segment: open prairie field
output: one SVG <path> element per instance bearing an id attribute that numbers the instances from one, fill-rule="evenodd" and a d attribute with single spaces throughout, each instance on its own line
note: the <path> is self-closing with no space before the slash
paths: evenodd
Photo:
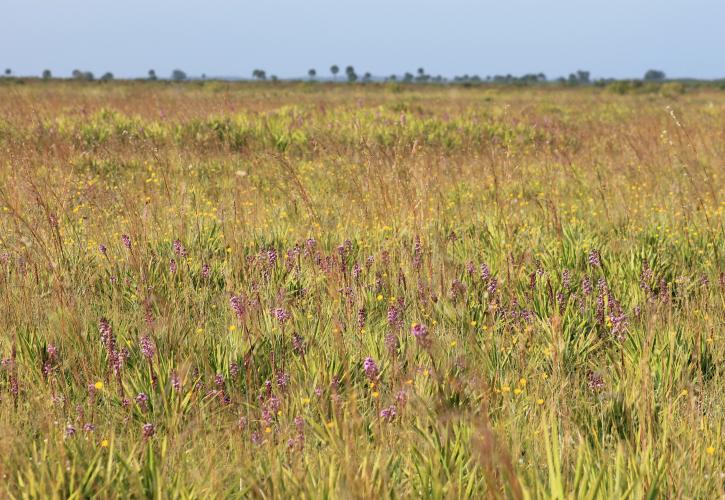
<path id="1" fill-rule="evenodd" d="M 80 82 L 7 81 L 0 90 L 0 497 L 87 497 L 534 498 L 712 498 L 725 496 L 725 91 L 664 86 L 622 95 L 600 88 L 399 85 Z"/>

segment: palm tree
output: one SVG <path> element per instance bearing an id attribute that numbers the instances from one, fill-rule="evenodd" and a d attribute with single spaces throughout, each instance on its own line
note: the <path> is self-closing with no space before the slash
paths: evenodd
<path id="1" fill-rule="evenodd" d="M 12 70 L 10 68 L 6 68 L 5 70 L 5 74 L 6 76 L 10 76 L 12 74 Z"/>
<path id="2" fill-rule="evenodd" d="M 339 71 L 339 67 L 336 65 L 332 65 L 330 68 L 330 70 L 333 76 L 333 79 L 336 80 L 336 77 Z"/>
<path id="3" fill-rule="evenodd" d="M 155 71 L 154 69 L 150 69 L 148 72 L 148 79 L 151 80 L 157 80 L 157 76 Z"/>
<path id="4" fill-rule="evenodd" d="M 308 71 L 308 75 L 310 79 L 310 80 L 314 80 L 314 79 L 316 75 L 316 70 L 314 69 L 309 69 Z"/>
<path id="5" fill-rule="evenodd" d="M 42 77 L 44 80 L 48 80 L 52 78 L 52 74 L 50 70 L 49 69 L 45 69 L 42 73 Z"/>

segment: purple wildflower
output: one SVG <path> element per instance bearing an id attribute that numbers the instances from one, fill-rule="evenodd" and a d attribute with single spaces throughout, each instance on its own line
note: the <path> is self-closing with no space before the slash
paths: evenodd
<path id="1" fill-rule="evenodd" d="M 593 249 L 589 252 L 588 259 L 589 264 L 593 267 L 599 267 L 601 266 L 601 262 L 599 250 Z"/>
<path id="2" fill-rule="evenodd" d="M 139 344 L 141 353 L 144 357 L 150 360 L 154 356 L 155 352 L 155 346 L 152 340 L 146 335 L 141 337 Z"/>
<path id="3" fill-rule="evenodd" d="M 301 335 L 294 331 L 292 338 L 293 350 L 297 355 L 304 356 L 305 352 L 306 352 L 304 339 Z"/>
<path id="4" fill-rule="evenodd" d="M 283 391 L 286 389 L 290 381 L 290 377 L 289 374 L 283 371 L 279 371 L 276 378 L 277 386 Z"/>
<path id="5" fill-rule="evenodd" d="M 245 312 L 245 309 L 242 297 L 241 296 L 233 295 L 229 301 L 232 309 L 239 320 L 241 320 Z"/>
<path id="6" fill-rule="evenodd" d="M 99 321 L 99 330 L 103 344 L 106 345 L 112 336 L 112 327 L 107 319 L 102 317 Z"/>
<path id="7" fill-rule="evenodd" d="M 432 341 L 429 336 L 429 332 L 428 328 L 424 325 L 419 323 L 414 323 L 411 328 L 411 332 L 416 339 L 418 343 L 422 348 L 427 349 L 431 346 Z"/>
<path id="8" fill-rule="evenodd" d="M 304 419 L 303 417 L 298 415 L 294 419 L 294 423 L 297 431 L 301 434 L 304 432 Z"/>
<path id="9" fill-rule="evenodd" d="M 151 438 L 155 433 L 155 427 L 152 423 L 147 423 L 143 425 L 142 430 L 142 435 L 145 440 L 147 440 Z"/>
<path id="10" fill-rule="evenodd" d="M 384 343 L 388 351 L 391 355 L 395 355 L 397 352 L 399 347 L 398 336 L 393 332 L 388 332 L 385 336 Z"/>
<path id="11" fill-rule="evenodd" d="M 587 384 L 590 390 L 598 391 L 604 388 L 605 384 L 603 378 L 600 374 L 590 371 L 587 376 Z"/>
<path id="12" fill-rule="evenodd" d="M 419 270 L 421 266 L 422 262 L 422 254 L 423 252 L 420 238 L 417 234 L 414 239 L 413 260 L 413 265 L 414 269 Z"/>
<path id="13" fill-rule="evenodd" d="M 484 263 L 480 265 L 480 276 L 483 282 L 487 283 L 490 277 L 490 270 L 488 265 Z"/>
<path id="14" fill-rule="evenodd" d="M 149 398 L 147 394 L 142 392 L 136 396 L 135 400 L 139 407 L 143 412 L 147 411 Z"/>
<path id="15" fill-rule="evenodd" d="M 382 409 L 379 414 L 380 418 L 386 422 L 390 422 L 396 418 L 397 414 L 396 406 L 392 405 Z"/>
<path id="16" fill-rule="evenodd" d="M 453 300 L 456 301 L 466 296 L 467 289 L 466 285 L 458 279 L 454 279 L 451 285 L 450 293 Z"/>
<path id="17" fill-rule="evenodd" d="M 270 249 L 266 252 L 268 263 L 271 267 L 274 267 L 277 261 L 277 253 L 275 249 Z"/>
<path id="18" fill-rule="evenodd" d="M 562 273 L 562 286 L 565 290 L 569 290 L 570 286 L 570 273 L 568 269 L 564 269 Z"/>
<path id="19" fill-rule="evenodd" d="M 585 276 L 583 280 L 582 281 L 582 290 L 585 295 L 589 295 L 591 294 L 593 290 L 591 281 L 588 276 Z"/>
<path id="20" fill-rule="evenodd" d="M 375 361 L 371 357 L 367 357 L 364 361 L 363 366 L 364 371 L 366 375 L 371 381 L 375 381 L 379 374 L 379 369 Z"/>
<path id="21" fill-rule="evenodd" d="M 173 250 L 177 257 L 181 258 L 185 258 L 187 255 L 187 251 L 186 249 L 179 239 L 175 239 L 173 243 Z"/>
<path id="22" fill-rule="evenodd" d="M 396 401 L 401 408 L 406 406 L 407 401 L 408 397 L 406 392 L 405 390 L 401 390 L 397 392 L 396 397 Z"/>
<path id="23" fill-rule="evenodd" d="M 466 274 L 470 277 L 472 277 L 475 272 L 475 266 L 473 262 L 472 261 L 468 261 L 466 265 Z"/>
<path id="24" fill-rule="evenodd" d="M 290 314 L 285 310 L 282 308 L 277 308 L 273 310 L 273 313 L 275 317 L 280 323 L 284 325 L 290 318 Z"/>
<path id="25" fill-rule="evenodd" d="M 182 387 L 180 379 L 177 373 L 173 371 L 170 378 L 172 387 L 176 392 L 180 392 Z"/>
<path id="26" fill-rule="evenodd" d="M 367 315 L 364 307 L 359 309 L 357 315 L 357 320 L 358 326 L 361 330 L 365 327 Z"/>
<path id="27" fill-rule="evenodd" d="M 253 431 L 250 438 L 253 444 L 257 445 L 261 445 L 263 442 L 263 438 L 260 432 L 258 431 Z"/>

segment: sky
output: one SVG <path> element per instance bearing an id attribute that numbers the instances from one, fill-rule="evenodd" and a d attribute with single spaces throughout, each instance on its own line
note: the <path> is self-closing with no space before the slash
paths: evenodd
<path id="1" fill-rule="evenodd" d="M 725 78 L 725 0 L 434 0 L 53 0 L 0 0 L 0 71 L 9 67 L 16 75 L 38 75 L 47 68 L 56 76 L 68 76 L 76 68 L 100 75 L 108 70 L 118 77 L 144 76 L 150 68 L 165 78 L 176 67 L 191 75 L 250 77 L 255 67 L 282 78 L 303 77 L 311 67 L 321 76 L 329 75 L 330 65 L 354 66 L 359 75 L 368 71 L 376 76 L 399 75 L 423 67 L 428 74 L 445 76 L 544 73 L 551 79 L 582 69 L 591 71 L 592 77 L 640 78 L 648 68 L 663 70 L 671 77 Z"/>

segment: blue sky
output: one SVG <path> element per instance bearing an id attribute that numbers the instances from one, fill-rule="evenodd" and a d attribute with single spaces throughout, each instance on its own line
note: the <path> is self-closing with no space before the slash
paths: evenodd
<path id="1" fill-rule="evenodd" d="M 670 76 L 725 77 L 725 0 L 508 0 L 499 2 L 464 0 L 263 0 L 257 1 L 205 0 L 0 0 L 0 69 L 11 68 L 15 74 L 38 74 L 47 67 L 57 76 L 68 76 L 74 67 L 100 74 L 108 70 L 119 76 L 142 76 L 151 68 L 164 77 L 177 67 L 192 75 L 250 76 L 254 67 L 282 77 L 303 76 L 310 67 L 327 76 L 332 63 L 381 76 L 415 70 L 421 66 L 434 75 L 478 74 L 482 76 L 509 73 L 544 72 L 550 79 L 580 69 L 590 70 L 593 76 L 640 77 L 649 68 L 662 69 Z"/>

